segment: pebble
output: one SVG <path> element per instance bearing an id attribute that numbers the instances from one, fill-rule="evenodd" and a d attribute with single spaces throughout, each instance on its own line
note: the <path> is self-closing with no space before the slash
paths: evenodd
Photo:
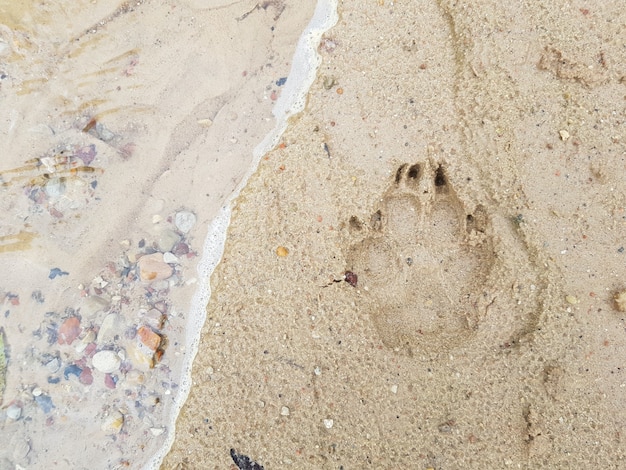
<path id="1" fill-rule="evenodd" d="M 570 134 L 569 133 L 567 130 L 560 130 L 559 133 L 559 135 L 562 141 L 566 141 L 570 138 Z"/>
<path id="2" fill-rule="evenodd" d="M 323 422 L 324 426 L 328 429 L 330 429 L 333 427 L 334 423 L 333 419 L 324 419 Z"/>
<path id="3" fill-rule="evenodd" d="M 626 312 L 626 290 L 617 293 L 614 297 L 614 299 L 615 305 L 618 311 L 622 312 Z"/>
<path id="4" fill-rule="evenodd" d="M 106 350 L 97 352 L 92 359 L 92 364 L 95 369 L 103 373 L 110 373 L 118 370 L 121 362 L 119 357 L 114 351 Z"/>
<path id="5" fill-rule="evenodd" d="M 43 413 L 48 413 L 55 407 L 50 396 L 41 394 L 36 396 L 34 391 L 33 390 L 33 395 L 35 395 L 35 396 L 35 401 L 40 408 L 45 412 Z"/>
<path id="6" fill-rule="evenodd" d="M 129 344 L 126 350 L 128 359 L 131 363 L 135 369 L 142 371 L 147 371 L 154 366 L 153 355 L 155 353 L 139 342 Z"/>
<path id="7" fill-rule="evenodd" d="M 281 415 L 284 416 L 288 416 L 290 415 L 290 411 L 288 407 L 284 406 L 281 409 Z"/>
<path id="8" fill-rule="evenodd" d="M 106 311 L 110 306 L 110 302 L 103 298 L 96 295 L 92 295 L 85 298 L 80 308 L 81 315 L 88 318 L 102 311 Z"/>
<path id="9" fill-rule="evenodd" d="M 52 178 L 44 185 L 44 190 L 48 197 L 52 199 L 56 199 L 60 197 L 65 193 L 66 189 L 65 179 L 61 178 Z"/>
<path id="10" fill-rule="evenodd" d="M 153 308 L 144 314 L 142 318 L 149 326 L 153 328 L 158 330 L 162 329 L 165 321 L 166 317 L 163 313 L 155 308 Z"/>
<path id="11" fill-rule="evenodd" d="M 213 123 L 212 119 L 206 118 L 205 119 L 201 119 L 197 120 L 197 122 L 200 126 L 209 128 Z"/>
<path id="12" fill-rule="evenodd" d="M 151 350 L 156 351 L 159 347 L 162 341 L 162 337 L 147 326 L 142 326 L 137 330 L 137 335 L 141 342 Z"/>
<path id="13" fill-rule="evenodd" d="M 115 389 L 116 387 L 117 382 L 111 374 L 106 374 L 105 376 L 104 383 L 107 388 L 111 389 Z"/>
<path id="14" fill-rule="evenodd" d="M 179 260 L 173 253 L 169 252 L 165 252 L 163 255 L 163 260 L 165 263 L 172 264 L 179 264 Z"/>
<path id="15" fill-rule="evenodd" d="M 81 353 L 86 349 L 89 344 L 93 343 L 96 339 L 96 335 L 94 331 L 93 330 L 89 330 L 83 338 L 75 345 L 75 349 L 77 353 Z"/>
<path id="16" fill-rule="evenodd" d="M 6 411 L 7 417 L 11 419 L 16 421 L 21 417 L 22 409 L 19 405 L 15 404 L 13 404 L 8 407 Z"/>
<path id="17" fill-rule="evenodd" d="M 66 380 L 68 380 L 71 375 L 78 377 L 82 374 L 82 369 L 75 364 L 74 364 L 67 366 L 64 370 L 63 375 Z"/>
<path id="18" fill-rule="evenodd" d="M 143 256 L 139 259 L 138 264 L 140 272 L 140 277 L 142 281 L 160 281 L 169 278 L 173 273 L 173 268 L 168 264 L 163 261 L 163 253 L 154 253 L 152 254 Z"/>
<path id="19" fill-rule="evenodd" d="M 46 369 L 51 373 L 55 373 L 60 369 L 61 363 L 60 359 L 57 356 L 49 361 L 45 364 Z"/>
<path id="20" fill-rule="evenodd" d="M 176 227 L 184 234 L 186 234 L 192 229 L 196 222 L 196 216 L 193 212 L 185 211 L 181 211 L 176 213 L 174 222 Z"/>
<path id="21" fill-rule="evenodd" d="M 114 342 L 119 334 L 125 330 L 125 323 L 123 317 L 116 313 L 111 313 L 106 315 L 102 322 L 98 333 L 96 342 L 100 346 Z"/>
<path id="22" fill-rule="evenodd" d="M 282 246 L 279 246 L 276 250 L 276 252 L 277 256 L 281 257 L 285 257 L 288 255 L 289 251 L 286 247 Z"/>
<path id="23" fill-rule="evenodd" d="M 87 367 L 85 367 L 79 376 L 79 382 L 84 385 L 91 385 L 93 382 L 93 377 L 91 369 Z"/>
<path id="24" fill-rule="evenodd" d="M 68 317 L 59 328 L 58 333 L 58 344 L 71 344 L 79 335 L 81 331 L 80 324 L 80 319 L 77 317 Z"/>
<path id="25" fill-rule="evenodd" d="M 124 417 L 122 413 L 118 411 L 114 411 L 109 415 L 104 418 L 102 423 L 101 428 L 106 434 L 111 435 L 117 434 L 121 430 L 124 423 Z"/>
<path id="26" fill-rule="evenodd" d="M 154 428 L 150 428 L 150 431 L 153 436 L 158 436 L 164 433 L 165 432 L 165 428 L 158 428 L 152 427 Z"/>
<path id="27" fill-rule="evenodd" d="M 179 243 L 181 239 L 180 235 L 176 232 L 169 229 L 165 229 L 159 233 L 157 244 L 160 250 L 164 252 L 172 251 L 173 248 Z"/>
<path id="28" fill-rule="evenodd" d="M 397 394 L 398 389 L 398 385 L 394 384 L 395 385 L 392 385 L 390 389 L 392 393 Z"/>

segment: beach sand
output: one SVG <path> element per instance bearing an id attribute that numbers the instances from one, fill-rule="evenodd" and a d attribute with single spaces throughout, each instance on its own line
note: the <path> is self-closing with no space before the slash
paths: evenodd
<path id="1" fill-rule="evenodd" d="M 292 120 L 278 147 L 266 155 L 236 202 L 223 258 L 210 280 L 213 291 L 192 376 L 194 385 L 177 422 L 176 441 L 162 468 L 236 468 L 231 452 L 244 469 L 245 455 L 265 468 L 616 468 L 623 465 L 624 449 L 624 302 L 618 297 L 625 287 L 625 147 L 626 13 L 618 0 L 594 6 L 580 1 L 509 4 L 494 1 L 418 2 L 379 0 L 340 3 L 340 22 L 326 34 L 318 50 L 324 59 L 304 112 Z"/>
<path id="2" fill-rule="evenodd" d="M 191 300 L 207 297 L 208 281 L 198 269 L 200 259 L 221 254 L 219 245 L 209 254 L 202 250 L 209 226 L 250 171 L 255 149 L 276 126 L 272 112 L 286 86 L 297 41 L 313 14 L 315 2 L 300 3 L 240 1 L 89 1 L 50 2 L 0 0 L 0 150 L 0 258 L 4 267 L 0 280 L 0 441 L 0 468 L 143 468 L 167 449 L 177 408 L 184 397 L 188 363 L 206 302 L 195 312 Z"/>

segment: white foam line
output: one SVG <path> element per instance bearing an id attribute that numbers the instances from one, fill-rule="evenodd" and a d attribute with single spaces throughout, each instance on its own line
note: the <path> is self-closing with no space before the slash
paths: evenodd
<path id="1" fill-rule="evenodd" d="M 255 172 L 262 156 L 275 147 L 287 127 L 288 118 L 304 110 L 307 94 L 317 74 L 317 70 L 321 63 L 321 58 L 317 53 L 322 34 L 335 25 L 338 19 L 337 8 L 337 0 L 318 0 L 313 16 L 300 38 L 293 58 L 290 72 L 280 97 L 276 102 L 272 111 L 276 121 L 276 126 L 253 151 L 253 162 L 249 170 L 210 224 L 203 248 L 202 257 L 197 268 L 199 276 L 199 286 L 192 299 L 186 334 L 186 353 L 177 394 L 172 405 L 171 420 L 169 424 L 167 440 L 163 446 L 144 467 L 144 470 L 158 470 L 174 441 L 176 420 L 188 396 L 192 383 L 191 374 L 193 361 L 198 351 L 201 331 L 206 319 L 206 309 L 211 293 L 209 278 L 223 256 L 227 230 L 230 222 L 232 203 L 246 184 L 251 175 Z"/>

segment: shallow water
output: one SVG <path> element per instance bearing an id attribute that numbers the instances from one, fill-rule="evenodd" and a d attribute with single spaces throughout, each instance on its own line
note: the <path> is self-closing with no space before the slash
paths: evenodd
<path id="1" fill-rule="evenodd" d="M 312 15 L 316 2 L 267 2 L 262 8 L 254 2 L 166 2 L 66 1 L 50 3 L 0 1 L 0 141 L 0 257 L 4 268 L 0 277 L 1 327 L 6 355 L 6 386 L 1 397 L 0 424 L 0 468 L 38 468 L 55 465 L 71 468 L 135 468 L 154 464 L 153 458 L 172 440 L 173 418 L 179 407 L 201 319 L 194 315 L 192 301 L 207 303 L 207 274 L 206 247 L 219 259 L 221 243 L 205 239 L 210 222 L 219 216 L 208 235 L 222 238 L 227 224 L 227 204 L 262 152 L 275 143 L 279 132 L 272 112 L 277 101 L 284 113 L 301 105 L 303 94 L 287 79 L 298 38 Z M 310 65 L 298 82 L 305 83 L 311 76 Z"/>

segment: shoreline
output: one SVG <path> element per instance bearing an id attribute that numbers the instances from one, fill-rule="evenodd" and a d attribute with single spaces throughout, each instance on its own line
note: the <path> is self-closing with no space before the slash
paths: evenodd
<path id="1" fill-rule="evenodd" d="M 0 29 L 1 95 L 7 107 L 0 129 L 9 149 L 1 170 L 4 222 L 0 240 L 3 260 L 10 269 L 0 281 L 0 296 L 6 309 L 2 322 L 8 359 L 7 381 L 0 421 L 12 444 L 0 452 L 0 462 L 35 467 L 43 459 L 80 468 L 87 462 L 98 462 L 102 469 L 124 466 L 156 468 L 172 437 L 171 421 L 185 384 L 184 363 L 197 319 L 189 315 L 189 300 L 202 301 L 203 272 L 196 272 L 207 228 L 253 165 L 255 147 L 274 128 L 272 110 L 292 84 L 285 84 L 297 39 L 309 21 L 315 4 L 272 3 L 263 7 L 234 3 L 213 8 L 191 0 L 173 6 L 163 2 L 101 3 L 96 10 L 72 3 L 10 5 L 12 26 Z M 90 450 L 76 454 L 76 441 Z"/>
<path id="2" fill-rule="evenodd" d="M 204 245 L 202 257 L 198 265 L 201 286 L 194 295 L 190 312 L 191 319 L 187 323 L 186 348 L 187 352 L 183 376 L 180 382 L 181 388 L 174 405 L 177 410 L 172 416 L 169 427 L 170 431 L 170 439 L 145 468 L 148 469 L 159 468 L 175 439 L 175 426 L 179 413 L 187 398 L 191 385 L 192 364 L 198 350 L 201 330 L 206 318 L 206 307 L 210 301 L 211 293 L 209 282 L 210 277 L 221 260 L 231 216 L 231 207 L 252 174 L 254 174 L 262 157 L 273 149 L 277 144 L 285 130 L 289 119 L 303 110 L 308 91 L 316 76 L 320 60 L 316 50 L 322 34 L 336 23 L 336 0 L 318 0 L 312 17 L 299 39 L 285 87 L 273 108 L 272 113 L 276 121 L 275 128 L 253 149 L 254 161 L 244 177 L 226 200 L 220 212 L 210 223 Z"/>

